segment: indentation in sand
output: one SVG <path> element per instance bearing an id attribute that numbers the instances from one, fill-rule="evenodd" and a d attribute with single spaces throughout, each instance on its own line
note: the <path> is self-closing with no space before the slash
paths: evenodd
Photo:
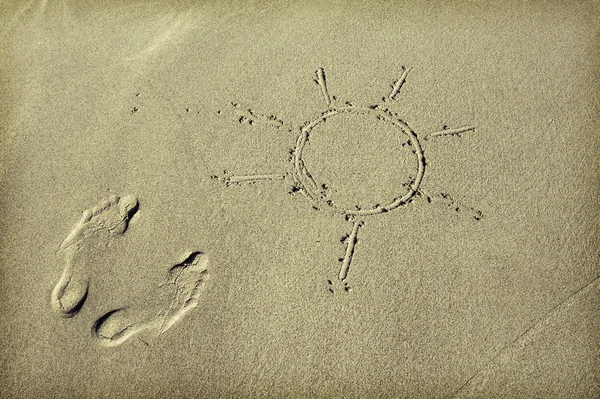
<path id="1" fill-rule="evenodd" d="M 337 279 L 347 293 L 351 291 L 347 281 L 352 261 L 358 248 L 360 228 L 364 226 L 367 218 L 405 207 L 416 199 L 426 199 L 425 203 L 439 202 L 458 212 L 465 212 L 478 221 L 484 218 L 483 212 L 459 203 L 450 194 L 430 195 L 423 193 L 421 185 L 425 176 L 427 165 L 423 143 L 442 138 L 457 137 L 476 129 L 472 126 L 450 128 L 443 126 L 441 130 L 420 136 L 389 106 L 399 95 L 412 69 L 404 66 L 398 79 L 393 82 L 390 93 L 382 98 L 380 104 L 356 105 L 347 101 L 343 103 L 330 93 L 324 68 L 317 68 L 314 82 L 319 86 L 327 109 L 315 118 L 297 127 L 273 115 L 268 116 L 252 109 L 243 107 L 238 103 L 232 102 L 233 112 L 238 122 L 252 126 L 264 125 L 296 134 L 296 146 L 289 151 L 289 163 L 286 170 L 239 175 L 233 175 L 226 171 L 221 175 L 210 176 L 228 187 L 244 184 L 283 180 L 291 186 L 290 194 L 301 192 L 310 201 L 312 208 L 343 216 L 351 224 L 350 233 L 343 236 L 341 241 L 346 245 L 344 256 L 338 259 L 341 264 Z M 382 139 L 376 135 L 383 131 L 392 131 L 398 136 L 397 145 L 383 146 L 384 150 L 396 149 L 396 156 L 387 157 L 389 165 L 383 165 L 376 178 L 367 176 L 357 179 L 351 167 L 353 158 L 361 155 L 368 141 Z M 311 138 L 324 134 L 338 139 L 338 144 L 324 150 L 315 147 L 317 151 L 310 151 Z M 327 171 L 327 166 L 331 167 L 331 159 L 322 160 L 326 167 L 319 167 L 320 159 L 327 156 L 336 157 L 347 163 L 333 162 L 342 165 Z M 357 118 L 367 124 L 359 131 L 351 131 L 358 123 L 347 123 L 347 118 Z M 378 201 L 361 198 L 359 193 L 381 193 Z M 344 153 L 348 140 L 357 140 L 357 149 L 348 153 Z M 382 190 L 368 186 L 373 182 L 381 182 L 380 176 L 384 176 Z M 374 159 L 370 162 L 359 162 L 363 165 L 381 161 L 377 151 L 372 151 Z M 334 294 L 333 280 L 328 280 L 327 289 Z M 383 122 L 385 129 L 373 129 L 375 125 Z M 349 130 L 352 135 L 342 134 L 342 130 Z M 318 147 L 320 140 L 313 140 Z M 368 130 L 369 134 L 364 134 L 363 130 Z"/>
<path id="2" fill-rule="evenodd" d="M 87 245 L 98 244 L 106 246 L 110 240 L 122 235 L 127 230 L 129 222 L 138 209 L 138 201 L 136 197 L 131 195 L 120 197 L 112 194 L 108 199 L 104 200 L 96 206 L 83 211 L 82 217 L 59 247 L 58 252 L 65 253 L 65 266 L 62 274 L 51 295 L 51 306 L 59 314 L 65 317 L 71 317 L 77 314 L 83 305 L 87 297 L 89 284 L 86 271 L 88 264 L 86 257 L 79 254 L 82 248 Z"/>
<path id="3" fill-rule="evenodd" d="M 208 256 L 202 252 L 192 252 L 182 261 L 169 268 L 165 281 L 159 285 L 155 295 L 160 298 L 168 298 L 159 309 L 136 308 L 124 307 L 111 310 L 96 320 L 92 327 L 92 335 L 97 342 L 104 346 L 116 346 L 121 344 L 142 331 L 150 330 L 155 336 L 159 336 L 168 330 L 188 312 L 197 307 L 201 289 L 208 276 L 207 268 Z M 88 295 L 89 283 L 85 269 L 89 262 L 88 254 L 81 253 L 83 248 L 89 245 L 107 246 L 109 241 L 125 233 L 133 216 L 137 212 L 139 205 L 137 198 L 131 195 L 120 197 L 113 195 L 93 208 L 85 210 L 80 220 L 57 250 L 65 253 L 66 261 L 65 268 L 59 281 L 54 288 L 51 295 L 51 307 L 59 314 L 65 317 L 71 317 L 77 314 L 83 306 Z"/>
<path id="4" fill-rule="evenodd" d="M 165 281 L 159 285 L 157 295 L 167 296 L 168 301 L 163 307 L 148 316 L 148 309 L 125 307 L 109 311 L 97 320 L 92 327 L 92 336 L 100 345 L 109 347 L 118 346 L 137 334 L 146 331 L 156 338 L 169 330 L 173 325 L 179 321 L 191 310 L 197 307 L 202 288 L 208 277 L 207 265 L 209 256 L 201 252 L 192 252 L 186 259 L 170 268 Z"/>

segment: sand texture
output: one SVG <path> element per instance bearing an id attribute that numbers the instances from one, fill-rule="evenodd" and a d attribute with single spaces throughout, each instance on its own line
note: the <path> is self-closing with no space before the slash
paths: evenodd
<path id="1" fill-rule="evenodd" d="M 596 1 L 355 1 L 299 2 L 7 0 L 0 7 L 0 398 L 600 398 L 600 3 Z"/>

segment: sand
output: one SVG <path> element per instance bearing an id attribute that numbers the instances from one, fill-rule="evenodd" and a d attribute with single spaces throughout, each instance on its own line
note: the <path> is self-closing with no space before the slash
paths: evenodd
<path id="1" fill-rule="evenodd" d="M 600 109 L 600 7 L 596 1 L 496 2 L 243 2 L 90 2 L 33 0 L 0 5 L 0 202 L 1 340 L 0 396 L 26 398 L 316 397 L 321 398 L 587 398 L 600 397 L 600 238 L 599 233 Z"/>

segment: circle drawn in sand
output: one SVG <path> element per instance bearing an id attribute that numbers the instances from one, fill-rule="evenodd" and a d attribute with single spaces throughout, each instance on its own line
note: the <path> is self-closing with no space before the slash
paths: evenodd
<path id="1" fill-rule="evenodd" d="M 324 206 L 329 206 L 339 213 L 351 218 L 361 217 L 388 212 L 408 203 L 417 194 L 425 172 L 425 159 L 421 144 L 417 136 L 407 124 L 387 109 L 381 106 L 373 106 L 367 107 L 350 105 L 326 111 L 317 119 L 303 127 L 297 141 L 294 153 L 294 178 L 317 207 Z M 398 184 L 396 197 L 391 202 L 368 209 L 341 209 L 332 201 L 326 199 L 327 193 L 322 184 L 318 184 L 314 179 L 304 160 L 304 149 L 313 130 L 330 118 L 344 114 L 370 115 L 389 123 L 403 135 L 406 136 L 407 142 L 412 148 L 416 161 L 416 177 L 403 186 Z M 392 169 L 389 173 L 395 173 Z"/>
<path id="2" fill-rule="evenodd" d="M 425 141 L 448 137 L 459 137 L 464 133 L 476 130 L 472 125 L 458 128 L 449 128 L 444 124 L 441 130 L 420 137 L 411 127 L 386 105 L 395 100 L 404 84 L 411 68 L 403 67 L 399 78 L 392 84 L 390 93 L 379 104 L 364 106 L 348 103 L 340 104 L 337 98 L 329 94 L 324 68 L 317 68 L 314 81 L 319 86 L 328 109 L 318 117 L 297 128 L 274 115 L 266 115 L 249 108 L 244 108 L 238 103 L 231 102 L 238 123 L 254 126 L 266 125 L 276 129 L 296 134 L 296 144 L 290 151 L 288 171 L 279 173 L 239 175 L 232 175 L 225 171 L 222 176 L 214 175 L 210 177 L 223 183 L 228 187 L 245 184 L 279 180 L 292 182 L 290 194 L 301 192 L 310 200 L 315 210 L 326 210 L 341 215 L 352 224 L 351 233 L 343 235 L 340 241 L 345 245 L 345 255 L 338 259 L 341 263 L 338 278 L 347 293 L 351 290 L 346 281 L 358 241 L 358 230 L 364 226 L 366 217 L 384 214 L 404 206 L 419 198 L 424 199 L 428 203 L 437 203 L 457 212 L 470 214 L 473 219 L 478 221 L 485 217 L 481 211 L 463 204 L 447 193 L 427 194 L 422 187 L 427 164 L 424 153 L 423 145 Z M 364 208 L 355 203 L 353 207 L 346 204 L 340 205 L 331 197 L 327 184 L 315 180 L 311 173 L 314 164 L 306 164 L 306 148 L 312 133 L 328 120 L 338 118 L 343 115 L 353 115 L 373 117 L 392 126 L 398 133 L 406 138 L 405 144 L 410 148 L 415 158 L 414 170 L 406 181 L 400 176 L 394 182 L 394 192 L 392 200 Z M 333 293 L 333 280 L 327 280 L 329 292 Z M 390 169 L 388 173 L 397 174 L 397 170 Z"/>

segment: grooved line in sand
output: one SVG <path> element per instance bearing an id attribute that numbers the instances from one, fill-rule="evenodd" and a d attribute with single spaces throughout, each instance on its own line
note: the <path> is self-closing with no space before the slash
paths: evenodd
<path id="1" fill-rule="evenodd" d="M 233 111 L 236 116 L 239 123 L 242 124 L 246 123 L 250 125 L 254 125 L 257 123 L 261 123 L 269 126 L 279 130 L 280 129 L 290 132 L 295 128 L 274 115 L 267 115 L 259 113 L 251 109 L 247 108 L 243 108 L 241 104 L 232 102 Z M 221 114 L 221 111 L 217 112 Z"/>
<path id="2" fill-rule="evenodd" d="M 596 289 L 600 281 L 600 275 L 595 277 L 572 293 L 554 306 L 548 311 L 536 320 L 513 340 L 507 343 L 480 368 L 472 375 L 456 390 L 451 398 L 455 398 L 473 382 L 477 377 L 482 375 L 492 364 L 504 354 L 514 349 L 520 343 L 524 342 L 527 336 L 543 328 L 544 321 L 546 321 L 556 315 L 560 309 L 564 307 L 567 303 L 572 302 L 574 299 L 592 289 Z"/>
<path id="3" fill-rule="evenodd" d="M 339 281 L 343 282 L 346 280 L 352 259 L 354 254 L 355 246 L 358 241 L 358 229 L 365 224 L 361 221 L 355 221 L 350 235 L 347 240 L 345 256 L 342 263 L 338 277 Z"/>
<path id="4" fill-rule="evenodd" d="M 392 87 L 392 90 L 389 96 L 388 95 L 389 99 L 394 100 L 399 93 L 402 87 L 406 81 L 406 79 L 409 73 L 412 69 L 412 67 L 402 67 L 403 70 L 399 79 L 395 81 Z"/>
<path id="5" fill-rule="evenodd" d="M 350 291 L 346 281 L 358 243 L 357 235 L 360 227 L 364 225 L 364 218 L 386 214 L 393 210 L 404 208 L 416 199 L 425 198 L 431 204 L 431 197 L 422 193 L 421 188 L 427 167 L 423 142 L 434 138 L 459 137 L 464 133 L 474 131 L 473 125 L 451 129 L 444 125 L 442 130 L 420 136 L 397 114 L 391 110 L 387 103 L 395 101 L 413 68 L 403 66 L 399 78 L 392 83 L 390 95 L 383 97 L 380 104 L 356 105 L 349 102 L 339 103 L 337 97 L 331 95 L 327 82 L 324 68 L 318 68 L 315 72 L 315 81 L 319 87 L 328 108 L 318 116 L 296 127 L 274 116 L 268 117 L 250 109 L 242 109 L 238 103 L 232 102 L 234 113 L 238 117 L 238 122 L 253 125 L 258 122 L 274 126 L 279 129 L 283 127 L 288 131 L 296 133 L 296 145 L 290 152 L 289 162 L 287 170 L 278 173 L 232 176 L 225 172 L 223 177 L 210 176 L 225 183 L 228 187 L 239 183 L 281 180 L 288 181 L 291 185 L 290 195 L 300 191 L 312 203 L 312 208 L 318 211 L 323 210 L 343 217 L 352 224 L 351 232 L 343 240 L 346 244 L 344 257 L 339 259 L 341 263 L 337 280 L 342 283 L 346 292 Z M 391 124 L 405 140 L 404 145 L 410 146 L 415 157 L 415 175 L 400 176 L 398 186 L 398 194 L 391 200 L 367 209 L 362 209 L 358 204 L 348 209 L 341 208 L 329 195 L 330 182 L 321 182 L 318 176 L 313 176 L 303 157 L 303 149 L 308 145 L 310 136 L 318 133 L 313 131 L 330 118 L 343 118 L 349 114 L 360 115 Z M 468 210 L 475 220 L 482 220 L 483 212 L 459 204 L 447 194 L 443 194 L 441 198 L 455 210 Z M 329 289 L 333 294 L 333 282 L 329 280 Z M 369 137 L 364 140 L 374 139 Z"/>
<path id="6" fill-rule="evenodd" d="M 220 177 L 215 175 L 211 176 L 211 178 L 220 180 L 227 186 L 238 184 L 248 183 L 249 184 L 262 181 L 280 180 L 284 180 L 287 174 L 283 173 L 281 174 L 243 175 L 231 176 L 226 176 Z"/>
<path id="7" fill-rule="evenodd" d="M 474 131 L 476 127 L 472 126 L 466 126 L 464 127 L 457 128 L 451 129 L 443 129 L 440 131 L 430 133 L 424 137 L 425 140 L 429 140 L 433 138 L 444 136 L 450 136 L 454 135 L 459 136 L 463 133 L 470 131 Z"/>
<path id="8" fill-rule="evenodd" d="M 316 72 L 316 78 L 315 82 L 321 87 L 321 90 L 327 106 L 331 106 L 331 98 L 328 91 L 325 72 L 323 68 L 318 68 Z"/>

